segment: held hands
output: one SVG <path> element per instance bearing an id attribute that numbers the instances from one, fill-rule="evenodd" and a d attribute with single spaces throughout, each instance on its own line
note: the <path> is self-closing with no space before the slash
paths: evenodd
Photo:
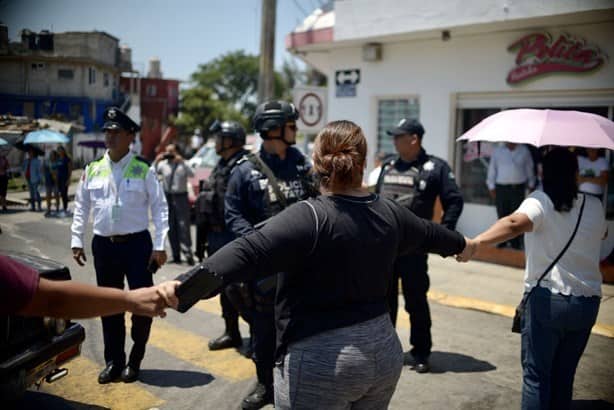
<path id="1" fill-rule="evenodd" d="M 168 307 L 177 308 L 178 301 L 175 295 L 175 289 L 181 283 L 177 281 L 168 281 L 152 287 L 135 289 L 127 292 L 127 297 L 129 306 L 128 311 L 134 314 L 150 317 L 154 317 L 158 316 L 164 318 L 166 315 L 165 309 Z"/>
<path id="2" fill-rule="evenodd" d="M 456 255 L 456 260 L 459 262 L 466 262 L 470 260 L 474 256 L 478 249 L 478 243 L 476 240 L 465 237 L 466 245 L 464 249 L 460 254 Z"/>

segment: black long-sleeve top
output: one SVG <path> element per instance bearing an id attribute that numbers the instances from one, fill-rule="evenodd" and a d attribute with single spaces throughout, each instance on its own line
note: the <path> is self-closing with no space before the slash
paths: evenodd
<path id="1" fill-rule="evenodd" d="M 406 208 L 373 194 L 367 197 L 323 196 L 307 200 L 314 209 L 302 201 L 293 205 L 271 219 L 260 229 L 230 243 L 205 261 L 199 272 L 223 278 L 224 284 L 267 276 L 276 272 L 283 272 L 278 281 L 275 310 L 277 333 L 277 356 L 284 353 L 288 344 L 327 330 L 348 326 L 374 318 L 388 311 L 387 294 L 391 280 L 394 260 L 399 254 L 432 252 L 445 256 L 459 253 L 466 247 L 463 236 L 440 225 L 419 218 Z"/>

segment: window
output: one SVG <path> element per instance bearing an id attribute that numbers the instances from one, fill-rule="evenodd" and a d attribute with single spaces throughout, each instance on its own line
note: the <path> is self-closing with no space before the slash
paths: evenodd
<path id="1" fill-rule="evenodd" d="M 377 116 L 378 120 L 377 137 L 377 152 L 395 153 L 393 138 L 385 132 L 396 126 L 402 118 L 419 119 L 419 102 L 417 98 L 402 98 L 400 99 L 380 99 L 378 102 L 378 112 Z"/>
<path id="2" fill-rule="evenodd" d="M 41 62 L 31 63 L 31 70 L 34 71 L 44 71 L 46 67 L 45 63 Z"/>
<path id="3" fill-rule="evenodd" d="M 74 77 L 74 70 L 70 69 L 58 69 L 58 79 L 73 79 Z"/>
<path id="4" fill-rule="evenodd" d="M 96 72 L 95 68 L 91 67 L 89 67 L 88 72 L 88 84 L 95 84 L 96 82 Z"/>
<path id="5" fill-rule="evenodd" d="M 491 155 L 497 144 L 481 142 L 478 147 L 478 143 L 461 142 L 456 145 L 456 171 L 459 176 L 460 188 L 466 203 L 493 205 L 494 201 L 490 197 L 486 183 L 487 173 Z M 457 110 L 457 128 L 459 136 L 487 117 L 505 108 L 496 107 L 494 108 L 484 108 Z M 614 194 L 610 194 L 614 188 L 613 178 L 609 178 L 606 201 L 606 209 L 608 218 L 614 217 Z M 570 109 L 598 114 L 607 117 L 608 107 L 551 107 L 555 109 L 560 110 Z M 537 148 L 527 145 L 532 154 L 537 175 L 537 164 L 540 160 L 540 155 Z M 610 175 L 614 175 L 614 159 L 610 159 Z M 544 108 L 527 106 L 526 108 Z"/>
<path id="6" fill-rule="evenodd" d="M 147 86 L 146 91 L 147 96 L 151 97 L 155 97 L 157 92 L 157 90 L 156 85 L 151 84 Z"/>
<path id="7" fill-rule="evenodd" d="M 103 76 L 103 85 L 104 87 L 108 87 L 110 83 L 109 79 L 109 75 L 108 73 L 104 73 Z"/>

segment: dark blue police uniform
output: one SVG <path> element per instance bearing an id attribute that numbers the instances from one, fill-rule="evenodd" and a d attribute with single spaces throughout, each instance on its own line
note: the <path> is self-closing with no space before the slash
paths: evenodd
<path id="1" fill-rule="evenodd" d="M 384 165 L 377 184 L 376 191 L 386 198 L 390 198 L 407 207 L 421 218 L 432 219 L 435 201 L 439 195 L 444 212 L 441 223 L 449 229 L 454 230 L 463 208 L 463 199 L 450 168 L 444 160 L 428 154 L 422 148 L 417 158 L 410 163 L 399 158 Z M 410 254 L 398 258 L 395 263 L 395 271 L 396 277 L 391 286 L 389 302 L 392 322 L 396 324 L 398 304 L 398 277 L 401 277 L 406 310 L 410 316 L 410 342 L 413 347 L 411 353 L 416 357 L 426 358 L 430 355 L 432 344 L 430 328 L 431 324 L 430 312 L 426 294 L 429 288 L 427 254 Z"/>
<path id="2" fill-rule="evenodd" d="M 280 212 L 284 207 L 268 179 L 254 162 L 245 157 L 233 170 L 229 181 L 225 199 L 225 219 L 227 227 L 237 236 L 247 235 L 255 230 L 255 225 Z M 253 309 L 249 313 L 250 329 L 252 338 L 253 359 L 256 365 L 259 381 L 272 385 L 273 378 L 274 354 L 276 342 L 275 337 L 274 302 L 276 282 L 268 278 L 262 281 L 249 284 L 252 292 Z M 302 153 L 290 145 L 286 152 L 286 158 L 282 160 L 279 156 L 268 153 L 263 149 L 258 154 L 264 163 L 268 166 L 275 176 L 288 205 L 314 194 L 313 183 L 309 173 L 311 166 Z"/>

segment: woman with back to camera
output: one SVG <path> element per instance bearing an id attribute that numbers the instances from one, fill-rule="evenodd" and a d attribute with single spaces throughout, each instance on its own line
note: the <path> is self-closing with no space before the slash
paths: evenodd
<path id="1" fill-rule="evenodd" d="M 392 277 L 392 266 L 397 255 L 409 252 L 434 252 L 446 256 L 460 253 L 465 247 L 464 237 L 437 224 L 419 218 L 405 208 L 369 192 L 361 186 L 367 148 L 365 137 L 358 126 L 348 121 L 335 121 L 327 125 L 317 136 L 314 151 L 314 169 L 321 178 L 321 196 L 294 204 L 267 222 L 260 230 L 229 244 L 199 266 L 178 278 L 183 282 L 177 290 L 179 310 L 183 311 L 204 294 L 211 297 L 223 284 L 255 277 L 270 272 L 287 272 L 279 278 L 276 297 L 277 365 L 275 372 L 275 407 L 280 409 L 329 408 L 383 409 L 387 408 L 400 375 L 403 363 L 402 347 L 389 319 L 387 293 Z M 174 284 L 169 284 L 164 289 L 169 304 L 177 307 Z"/>
<path id="2" fill-rule="evenodd" d="M 522 409 L 569 409 L 571 405 L 573 382 L 577 365 L 586 345 L 599 309 L 602 277 L 599 268 L 600 245 L 607 229 L 602 205 L 598 199 L 590 195 L 578 194 L 578 165 L 575 155 L 565 148 L 558 147 L 551 150 L 543 157 L 543 191 L 534 191 L 513 214 L 499 220 L 469 243 L 465 252 L 456 259 L 467 260 L 478 247 L 503 242 L 525 233 L 526 265 L 524 291 L 528 295 L 524 313 L 521 319 L 521 356 L 523 372 Z M 577 231 L 567 249 L 563 252 L 577 224 Z M 559 261 L 548 271 L 548 267 L 561 254 Z M 547 271 L 542 281 L 538 279 Z"/>

